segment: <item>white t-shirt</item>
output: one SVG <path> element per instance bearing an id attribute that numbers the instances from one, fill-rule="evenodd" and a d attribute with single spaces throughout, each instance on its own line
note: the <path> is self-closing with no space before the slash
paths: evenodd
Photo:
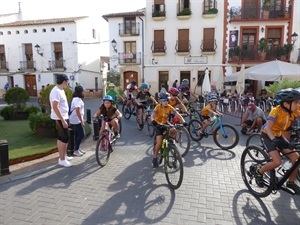
<path id="1" fill-rule="evenodd" d="M 53 109 L 52 104 L 54 101 L 58 102 L 58 107 L 64 119 L 68 119 L 69 118 L 68 113 L 69 109 L 66 95 L 63 89 L 61 89 L 57 86 L 56 86 L 51 90 L 49 98 L 51 107 L 51 116 L 50 114 L 51 119 L 56 120 L 60 120 L 60 119 L 56 114 Z"/>
<path id="2" fill-rule="evenodd" d="M 266 122 L 266 117 L 263 111 L 260 107 L 256 107 L 255 111 L 254 112 L 250 111 L 247 107 L 246 113 L 249 115 L 247 119 L 250 120 L 254 120 L 258 118 L 261 118 L 265 120 Z"/>
<path id="3" fill-rule="evenodd" d="M 80 119 L 78 117 L 76 112 L 76 108 L 80 107 L 80 113 L 83 121 L 84 111 L 84 103 L 81 98 L 77 97 L 72 98 L 71 107 L 70 111 L 72 111 L 71 115 L 70 116 L 70 124 L 74 124 L 73 125 L 81 123 Z"/>

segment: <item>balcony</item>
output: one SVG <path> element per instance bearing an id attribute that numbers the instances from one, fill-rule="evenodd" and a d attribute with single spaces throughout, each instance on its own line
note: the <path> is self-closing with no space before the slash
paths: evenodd
<path id="1" fill-rule="evenodd" d="M 211 55 L 215 54 L 217 48 L 216 39 L 204 39 L 204 41 L 203 39 L 200 47 L 202 54 L 207 55 Z"/>
<path id="2" fill-rule="evenodd" d="M 163 4 L 159 5 L 153 5 L 152 10 L 152 19 L 155 21 L 160 21 L 165 20 L 166 14 L 166 12 L 165 5 Z"/>
<path id="3" fill-rule="evenodd" d="M 121 64 L 135 64 L 137 65 L 141 64 L 141 54 L 140 52 L 132 53 L 128 53 L 124 52 L 122 53 L 118 53 L 118 63 Z"/>
<path id="4" fill-rule="evenodd" d="M 17 69 L 21 72 L 31 72 L 36 71 L 35 62 L 36 61 L 20 61 L 20 68 Z"/>
<path id="5" fill-rule="evenodd" d="M 119 35 L 122 36 L 139 36 L 140 34 L 140 27 L 139 23 L 135 22 L 132 22 L 127 24 L 125 23 L 120 23 L 118 24 L 119 28 Z"/>
<path id="6" fill-rule="evenodd" d="M 263 20 L 287 20 L 291 18 L 290 14 L 291 10 L 290 7 L 286 7 L 276 6 L 276 8 L 274 8 L 274 7 L 269 10 L 264 10 L 263 8 L 253 7 L 247 7 L 243 8 L 239 7 L 232 7 L 229 12 L 230 14 L 230 22 L 239 21 L 244 21 Z"/>
<path id="7" fill-rule="evenodd" d="M 185 20 L 190 18 L 192 13 L 190 8 L 184 8 L 182 9 L 178 9 L 177 15 L 177 19 L 181 20 Z"/>
<path id="8" fill-rule="evenodd" d="M 5 72 L 9 71 L 8 66 L 8 62 L 4 61 L 0 61 L 0 72 Z"/>
<path id="9" fill-rule="evenodd" d="M 207 2 L 209 1 L 204 1 L 203 4 L 203 8 L 202 17 L 205 18 L 211 18 L 216 17 L 216 16 L 218 12 L 217 6 L 217 2 L 216 1 L 212 1 L 213 5 L 211 5 Z"/>
<path id="10" fill-rule="evenodd" d="M 273 60 L 278 59 L 285 61 L 289 60 L 288 59 L 288 55 L 290 54 L 283 54 L 282 51 L 282 47 L 278 45 L 274 45 L 268 46 L 268 49 L 264 52 L 260 52 L 258 46 L 259 45 L 241 45 L 243 46 L 238 46 L 234 48 L 229 49 L 229 56 L 228 54 L 229 60 L 227 61 L 231 62 L 250 61 L 269 61 Z"/>
<path id="11" fill-rule="evenodd" d="M 152 52 L 152 54 L 157 56 L 160 55 L 165 55 L 167 47 L 166 48 L 165 41 L 153 41 L 152 44 L 151 48 Z"/>
<path id="12" fill-rule="evenodd" d="M 190 40 L 186 40 L 182 41 L 176 41 L 176 45 L 175 48 L 177 55 L 189 55 L 190 53 L 191 46 L 190 44 Z"/>
<path id="13" fill-rule="evenodd" d="M 65 60 L 55 60 L 53 61 L 48 61 L 48 66 L 50 66 L 46 69 L 48 70 L 58 72 L 62 72 L 66 70 L 65 64 Z"/>

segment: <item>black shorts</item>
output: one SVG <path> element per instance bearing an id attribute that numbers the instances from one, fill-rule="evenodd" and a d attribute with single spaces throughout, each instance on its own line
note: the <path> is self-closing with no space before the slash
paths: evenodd
<path id="1" fill-rule="evenodd" d="M 57 139 L 64 143 L 68 143 L 69 139 L 69 137 L 68 128 L 63 128 L 63 126 L 61 120 L 53 120 L 55 121 L 55 125 L 57 132 Z M 67 120 L 66 121 L 69 125 L 69 120 Z"/>
<path id="2" fill-rule="evenodd" d="M 267 152 L 272 152 L 270 151 L 278 150 L 277 147 L 274 142 L 273 143 L 271 139 L 270 139 L 268 135 L 262 132 L 261 135 L 261 140 L 263 144 L 263 145 Z M 281 139 L 282 147 L 285 148 L 289 148 L 290 144 L 281 136 L 279 137 L 275 137 Z M 293 150 L 292 148 L 291 150 Z"/>
<path id="3" fill-rule="evenodd" d="M 206 120 L 210 120 L 210 116 L 201 116 L 203 121 Z"/>
<path id="4" fill-rule="evenodd" d="M 166 128 L 164 127 L 159 126 L 155 126 L 155 132 L 156 136 L 163 135 L 166 130 Z"/>

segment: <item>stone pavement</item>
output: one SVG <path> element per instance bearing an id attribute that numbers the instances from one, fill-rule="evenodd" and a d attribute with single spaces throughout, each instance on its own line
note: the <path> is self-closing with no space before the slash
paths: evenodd
<path id="1" fill-rule="evenodd" d="M 95 143 L 91 136 L 83 142 L 83 149 L 88 151 L 85 156 L 74 158 L 72 168 L 64 168 L 57 166 L 57 155 L 53 155 L 50 159 L 42 161 L 40 170 L 34 169 L 25 171 L 26 166 L 20 168 L 21 173 L 16 176 L 15 171 L 10 168 L 12 172 L 9 179 L 4 176 L 0 178 L 0 224 L 81 224 L 85 225 L 102 224 L 223 224 L 287 224 L 300 225 L 300 196 L 292 196 L 280 191 L 275 195 L 271 195 L 266 198 L 260 199 L 253 197 L 247 190 L 241 178 L 239 166 L 241 154 L 245 146 L 247 136 L 241 135 L 239 145 L 233 149 L 228 151 L 217 149 L 211 137 L 203 140 L 199 143 L 192 142 L 191 150 L 184 159 L 184 179 L 181 187 L 175 191 L 169 189 L 162 168 L 155 169 L 151 168 L 152 146 L 152 140 L 147 134 L 146 130 L 138 131 L 135 125 L 135 117 L 128 121 L 124 120 L 122 136 L 118 141 L 106 167 L 100 168 L 96 162 L 94 152 Z M 233 117 L 225 116 L 224 121 L 235 125 L 239 124 L 239 119 Z"/>

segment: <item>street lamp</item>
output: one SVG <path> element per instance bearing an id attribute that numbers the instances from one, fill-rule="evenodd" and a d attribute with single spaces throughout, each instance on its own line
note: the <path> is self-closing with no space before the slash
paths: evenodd
<path id="1" fill-rule="evenodd" d="M 111 44 L 115 53 L 117 53 L 117 48 L 116 50 L 117 43 L 114 38 L 111 42 Z"/>
<path id="2" fill-rule="evenodd" d="M 293 46 L 294 44 L 297 40 L 298 38 L 298 34 L 295 32 L 291 35 Z"/>
<path id="3" fill-rule="evenodd" d="M 39 55 L 43 56 L 43 53 L 38 52 L 40 51 L 40 47 L 37 43 L 35 46 L 36 51 Z"/>

